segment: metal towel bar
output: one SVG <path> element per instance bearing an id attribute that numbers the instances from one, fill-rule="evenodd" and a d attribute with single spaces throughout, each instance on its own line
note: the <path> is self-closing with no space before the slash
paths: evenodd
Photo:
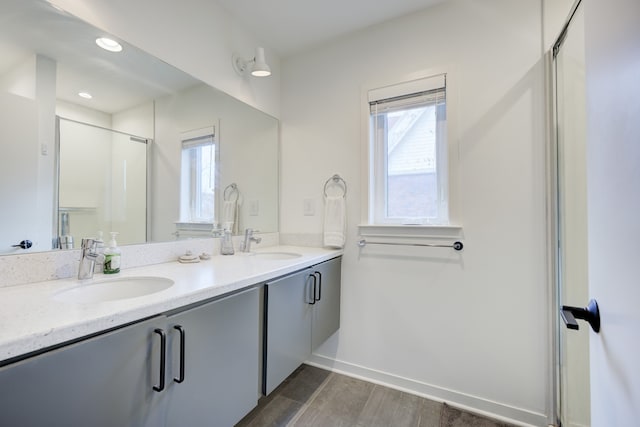
<path id="1" fill-rule="evenodd" d="M 457 251 L 461 251 L 464 246 L 462 242 L 456 241 L 451 244 L 441 244 L 419 243 L 407 243 L 385 242 L 371 242 L 361 238 L 358 242 L 358 246 L 362 248 L 363 247 L 369 244 L 380 245 L 410 246 L 431 247 L 452 248 Z"/>

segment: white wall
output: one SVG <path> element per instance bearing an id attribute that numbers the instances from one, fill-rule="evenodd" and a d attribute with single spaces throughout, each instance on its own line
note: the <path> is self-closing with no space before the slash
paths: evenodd
<path id="1" fill-rule="evenodd" d="M 452 0 L 427 10 L 371 28 L 309 52 L 282 61 L 282 178 L 281 229 L 283 240 L 298 234 L 320 234 L 323 215 L 303 216 L 303 199 L 312 197 L 320 209 L 323 182 L 334 173 L 340 173 L 348 183 L 348 235 L 343 264 L 342 321 L 339 333 L 317 352 L 312 361 L 448 401 L 538 425 L 547 423 L 549 382 L 547 290 L 545 256 L 545 160 L 541 6 L 540 0 L 490 0 L 486 1 Z M 368 247 L 359 253 L 356 244 L 361 208 L 361 119 L 365 106 L 361 105 L 361 91 L 372 82 L 402 79 L 441 65 L 456 73 L 456 113 L 459 154 L 458 193 L 465 248 L 461 256 L 444 249 Z"/>
<path id="2" fill-rule="evenodd" d="M 22 249 L 11 247 L 26 239 L 31 240 L 34 245 L 33 250 L 49 249 L 51 242 L 48 235 L 42 236 L 36 235 L 36 230 L 38 207 L 36 197 L 38 193 L 38 179 L 37 175 L 38 163 L 38 106 L 36 100 L 5 92 L 0 90 L 0 127 L 3 133 L 0 142 L 2 153 L 0 157 L 0 169 L 9 179 L 0 179 L 0 193 L 3 197 L 2 209 L 0 213 L 0 254 L 14 254 L 23 253 Z M 19 185 L 15 185 L 19 178 Z"/>
<path id="3" fill-rule="evenodd" d="M 7 236 L 13 245 L 26 238 L 33 242 L 32 251 L 50 250 L 52 242 L 51 237 L 54 214 L 52 209 L 54 197 L 54 192 L 51 183 L 54 178 L 55 116 L 55 96 L 56 62 L 41 55 L 31 55 L 21 63 L 0 76 L 0 90 L 23 97 L 34 100 L 37 112 L 37 133 L 34 139 L 30 139 L 29 133 L 31 129 L 25 131 L 25 135 L 15 134 L 10 137 L 5 135 L 5 144 L 21 142 L 23 146 L 14 153 L 9 153 L 10 158 L 4 160 L 10 163 L 28 152 L 34 157 L 27 162 L 21 162 L 21 172 L 17 174 L 9 172 L 7 176 L 21 177 L 24 182 L 23 194 L 14 198 L 8 198 L 17 206 L 21 205 L 18 200 L 24 199 L 24 193 L 33 196 L 33 202 L 21 207 L 25 217 L 32 218 L 24 221 L 20 218 L 5 219 L 14 227 Z M 8 113 L 6 120 L 19 120 L 22 115 L 25 127 L 34 125 L 28 121 L 29 117 L 19 104 L 23 103 L 19 98 L 6 96 L 3 100 L 3 108 L 10 108 L 11 99 L 15 100 L 17 111 Z M 8 235 L 23 235 L 18 240 Z M 12 169 L 16 166 L 7 164 L 5 169 Z M 7 196 L 12 193 L 8 190 L 1 194 Z M 12 128 L 16 123 L 11 123 L 4 127 Z M 16 225 L 20 226 L 20 231 L 15 229 Z M 34 211 L 42 214 L 35 216 Z"/>
<path id="4" fill-rule="evenodd" d="M 72 0 L 53 0 L 55 4 L 86 21 L 128 42 L 177 67 L 210 85 L 276 117 L 280 114 L 280 61 L 276 54 L 263 44 L 248 30 L 241 25 L 214 1 L 186 0 L 179 1 L 165 0 L 98 0 L 87 2 Z M 274 73 L 269 77 L 260 79 L 238 76 L 232 67 L 231 57 L 234 51 L 249 59 L 258 45 L 265 48 L 267 60 Z"/>

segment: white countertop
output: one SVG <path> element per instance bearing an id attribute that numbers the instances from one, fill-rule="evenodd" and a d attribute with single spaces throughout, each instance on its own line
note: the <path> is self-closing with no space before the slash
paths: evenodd
<path id="1" fill-rule="evenodd" d="M 229 256 L 214 255 L 210 260 L 189 264 L 173 262 L 126 269 L 115 275 L 96 274 L 92 280 L 82 282 L 74 278 L 27 284 L 0 289 L 0 362 L 5 360 L 169 311 L 187 305 L 240 290 L 330 259 L 340 255 L 342 251 L 317 248 L 284 246 L 268 247 L 261 252 L 294 252 L 303 255 L 297 258 L 284 260 L 274 260 L 240 254 Z M 116 277 L 130 277 L 134 276 L 157 276 L 173 280 L 176 284 L 163 291 L 139 297 L 105 302 L 85 304 L 62 301 L 53 297 L 58 293 L 69 288 Z"/>

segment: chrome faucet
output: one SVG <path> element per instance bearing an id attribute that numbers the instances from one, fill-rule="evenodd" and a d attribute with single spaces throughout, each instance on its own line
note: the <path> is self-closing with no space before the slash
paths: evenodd
<path id="1" fill-rule="evenodd" d="M 94 278 L 93 277 L 96 261 L 105 255 L 98 253 L 98 240 L 87 238 L 81 240 L 81 255 L 79 267 L 78 278 L 81 280 Z"/>
<path id="2" fill-rule="evenodd" d="M 244 240 L 241 247 L 241 252 L 245 252 L 246 253 L 250 252 L 251 246 L 251 242 L 260 243 L 262 239 L 259 237 L 254 237 L 253 235 L 254 231 L 258 231 L 251 228 L 246 228 L 245 233 Z"/>

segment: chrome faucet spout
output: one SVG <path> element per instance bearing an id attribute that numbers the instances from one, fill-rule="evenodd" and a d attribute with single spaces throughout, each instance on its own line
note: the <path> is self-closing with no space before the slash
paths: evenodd
<path id="1" fill-rule="evenodd" d="M 78 279 L 82 280 L 94 278 L 93 277 L 96 261 L 104 256 L 98 253 L 97 246 L 98 248 L 98 241 L 94 239 L 82 239 L 81 244 L 81 255 L 78 274 Z"/>
<path id="2" fill-rule="evenodd" d="M 245 233 L 244 240 L 242 244 L 241 251 L 246 253 L 250 252 L 251 248 L 251 242 L 254 242 L 258 244 L 262 241 L 261 237 L 255 237 L 254 238 L 253 233 L 259 230 L 254 230 L 251 228 L 246 228 Z"/>

